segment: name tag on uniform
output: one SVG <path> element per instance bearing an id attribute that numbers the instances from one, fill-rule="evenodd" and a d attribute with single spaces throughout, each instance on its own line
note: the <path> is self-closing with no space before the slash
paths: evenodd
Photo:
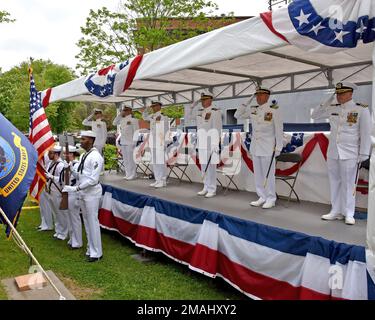
<path id="1" fill-rule="evenodd" d="M 161 120 L 161 116 L 159 116 L 156 118 L 156 122 L 160 122 Z"/>
<path id="2" fill-rule="evenodd" d="M 211 118 L 211 113 L 206 113 L 205 118 L 206 122 L 207 121 Z"/>
<path id="3" fill-rule="evenodd" d="M 130 125 L 131 125 L 131 121 L 129 121 L 125 124 Z"/>
<path id="4" fill-rule="evenodd" d="M 253 112 L 250 114 L 254 115 L 257 115 L 257 112 Z"/>
<path id="5" fill-rule="evenodd" d="M 97 128 L 101 128 L 101 125 L 99 124 L 97 124 Z"/>
<path id="6" fill-rule="evenodd" d="M 265 113 L 264 117 L 264 121 L 272 121 L 273 117 L 273 113 L 272 112 L 269 112 Z"/>
<path id="7" fill-rule="evenodd" d="M 350 112 L 349 114 L 348 112 L 347 119 L 347 123 L 351 124 L 349 125 L 356 124 L 358 120 L 358 113 L 356 112 Z"/>
<path id="8" fill-rule="evenodd" d="M 333 113 L 330 115 L 335 116 L 339 116 L 339 114 L 337 113 Z"/>

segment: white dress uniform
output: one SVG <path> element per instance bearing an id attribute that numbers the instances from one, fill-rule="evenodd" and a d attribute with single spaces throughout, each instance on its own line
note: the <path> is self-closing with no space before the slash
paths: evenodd
<path id="1" fill-rule="evenodd" d="M 166 137 L 168 136 L 170 127 L 168 117 L 162 115 L 161 111 L 149 115 L 147 109 L 143 113 L 143 119 L 150 122 L 150 136 L 149 143 L 151 151 L 152 161 L 152 165 L 155 179 L 155 183 L 150 186 L 159 187 L 166 186 L 167 172 L 167 168 L 165 156 L 166 152 L 166 144 L 167 146 Z"/>
<path id="2" fill-rule="evenodd" d="M 80 214 L 80 208 L 79 197 L 77 192 L 69 193 L 68 198 L 68 208 L 67 213 L 69 229 L 69 239 L 68 244 L 73 248 L 79 248 L 83 246 L 82 239 L 82 224 Z M 70 186 L 76 186 L 77 182 L 76 178 L 71 173 L 70 178 Z M 79 162 L 73 159 L 72 164 L 73 170 L 77 171 Z M 64 180 L 65 168 L 61 173 L 61 179 Z"/>
<path id="3" fill-rule="evenodd" d="M 123 157 L 126 174 L 126 179 L 131 180 L 136 178 L 136 170 L 137 166 L 134 160 L 134 149 L 136 145 L 137 138 L 135 135 L 139 129 L 139 120 L 129 115 L 125 117 L 118 115 L 113 121 L 113 125 L 120 126 L 120 131 L 121 135 L 120 140 L 120 146 Z"/>
<path id="4" fill-rule="evenodd" d="M 66 210 L 60 210 L 59 208 L 62 198 L 61 194 L 51 180 L 53 179 L 54 182 L 62 188 L 62 182 L 60 179 L 61 172 L 64 166 L 62 161 L 60 157 L 58 160 L 51 162 L 47 170 L 53 177 L 47 181 L 47 190 L 49 203 L 55 223 L 55 232 L 54 237 L 64 241 L 68 236 L 68 221 L 67 214 Z"/>
<path id="5" fill-rule="evenodd" d="M 53 230 L 53 220 L 52 211 L 49 204 L 48 195 L 46 191 L 46 187 L 45 187 L 40 194 L 39 203 L 41 219 L 41 223 L 39 227 L 38 226 L 39 230 L 43 231 L 48 230 Z M 44 160 L 45 168 L 48 168 L 51 161 L 48 157 L 48 152 L 46 152 L 44 156 Z"/>
<path id="6" fill-rule="evenodd" d="M 238 119 L 250 119 L 252 126 L 252 136 L 250 148 L 254 167 L 254 172 L 256 191 L 259 198 L 258 205 L 264 204 L 266 207 L 273 206 L 276 200 L 275 183 L 275 159 L 273 159 L 267 183 L 265 189 L 264 184 L 271 161 L 274 150 L 276 154 L 280 154 L 283 147 L 283 122 L 277 105 L 267 103 L 260 106 L 254 106 L 250 107 L 242 105 L 237 110 L 234 116 Z"/>
<path id="7" fill-rule="evenodd" d="M 91 129 L 96 135 L 96 137 L 94 143 L 94 147 L 98 150 L 101 155 L 103 155 L 103 149 L 106 143 L 107 137 L 107 127 L 106 122 L 100 119 L 93 121 L 91 121 L 93 115 L 91 115 L 85 119 L 82 123 L 83 125 L 91 127 Z"/>
<path id="8" fill-rule="evenodd" d="M 332 208 L 329 214 L 332 218 L 327 220 L 342 219 L 343 217 L 353 219 L 355 210 L 355 196 L 357 164 L 360 158 L 364 159 L 370 155 L 371 141 L 371 118 L 369 110 L 367 106 L 354 103 L 352 100 L 344 104 L 337 104 L 325 106 L 321 105 L 313 111 L 312 116 L 313 120 L 324 119 L 330 119 L 331 130 L 327 155 L 327 162 L 331 194 L 331 200 Z"/>
<path id="9" fill-rule="evenodd" d="M 197 126 L 197 134 L 198 138 L 197 145 L 202 174 L 204 178 L 204 186 L 202 191 L 197 194 L 210 197 L 216 194 L 217 185 L 216 176 L 216 169 L 219 162 L 219 146 L 221 138 L 222 126 L 222 115 L 220 110 L 212 105 L 206 108 L 201 108 L 197 110 L 196 120 Z"/>
<path id="10" fill-rule="evenodd" d="M 100 202 L 102 195 L 102 188 L 99 179 L 101 168 L 103 165 L 103 158 L 97 149 L 94 146 L 91 150 L 81 155 L 79 165 L 72 168 L 72 174 L 77 180 L 77 188 L 80 206 L 84 223 L 84 225 L 88 241 L 88 245 L 86 255 L 92 258 L 102 258 L 102 248 L 100 228 L 98 217 Z"/>

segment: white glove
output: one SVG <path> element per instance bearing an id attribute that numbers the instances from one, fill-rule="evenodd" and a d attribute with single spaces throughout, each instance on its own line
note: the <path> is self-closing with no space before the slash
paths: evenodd
<path id="1" fill-rule="evenodd" d="M 220 150 L 219 148 L 220 147 L 216 145 L 212 147 L 212 150 L 213 152 L 218 154 Z"/>
<path id="2" fill-rule="evenodd" d="M 333 94 L 329 96 L 329 98 L 322 103 L 321 106 L 326 107 L 330 106 L 334 100 L 335 98 L 335 93 L 333 93 Z"/>
<path id="3" fill-rule="evenodd" d="M 278 157 L 281 153 L 281 151 L 277 150 L 275 150 L 275 157 Z"/>
<path id="4" fill-rule="evenodd" d="M 369 156 L 367 155 L 359 155 L 358 159 L 358 163 L 361 163 L 367 160 L 368 158 L 369 160 Z"/>
<path id="5" fill-rule="evenodd" d="M 67 168 L 71 165 L 65 160 L 62 160 L 64 161 L 62 162 L 65 170 Z"/>
<path id="6" fill-rule="evenodd" d="M 78 187 L 76 186 L 65 186 L 62 191 L 62 192 L 66 192 L 70 193 L 79 191 L 78 190 Z"/>
<path id="7" fill-rule="evenodd" d="M 53 175 L 51 173 L 47 172 L 45 174 L 47 179 L 53 179 Z"/>

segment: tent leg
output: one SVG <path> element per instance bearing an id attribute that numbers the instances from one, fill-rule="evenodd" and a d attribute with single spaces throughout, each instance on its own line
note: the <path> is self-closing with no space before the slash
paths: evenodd
<path id="1" fill-rule="evenodd" d="M 372 94 L 372 129 L 371 131 L 372 151 L 370 162 L 369 177 L 368 209 L 367 234 L 367 244 L 368 248 L 367 257 L 367 263 L 369 270 L 370 274 L 372 269 L 374 276 L 375 272 L 375 69 L 373 75 Z M 372 61 L 375 62 L 375 47 L 374 45 Z M 375 275 L 373 279 L 375 283 Z"/>

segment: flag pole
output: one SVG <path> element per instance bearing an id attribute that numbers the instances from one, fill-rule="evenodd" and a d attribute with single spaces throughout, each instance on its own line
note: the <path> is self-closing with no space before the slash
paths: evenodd
<path id="1" fill-rule="evenodd" d="M 49 282 L 53 288 L 59 296 L 59 300 L 66 300 L 66 299 L 52 281 L 48 275 L 35 257 L 22 238 L 19 234 L 14 226 L 8 218 L 0 206 L 0 212 L 6 222 L 11 229 L 13 233 L 13 236 L 16 236 L 18 241 L 20 241 L 24 249 L 38 267 Z"/>

